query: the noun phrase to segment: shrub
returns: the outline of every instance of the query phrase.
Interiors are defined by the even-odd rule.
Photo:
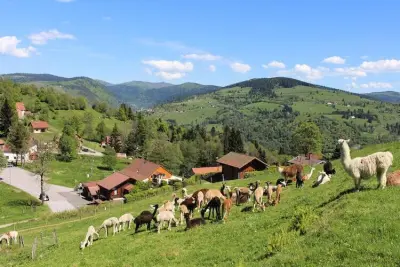
[[[139,191],[144,191],[149,189],[150,187],[150,183],[141,181],[137,181],[135,185],[135,189],[136,187],[138,190]]]
[[[294,238],[294,232],[288,232],[281,228],[280,232],[274,233],[272,237],[268,240],[267,251],[266,258],[270,257],[279,252],[281,252],[285,245],[292,242]]]
[[[306,207],[300,207],[295,210],[293,219],[291,224],[289,228],[289,231],[295,231],[300,233],[300,235],[305,235],[307,231],[306,228],[311,225],[314,221],[314,220],[318,218],[318,215],[314,212],[312,208]]]
[[[167,186],[168,184],[168,182],[164,180],[162,180],[160,186],[161,187]]]
[[[183,180],[183,187],[185,187],[189,185],[195,185],[197,183],[196,176],[192,176],[192,177]]]
[[[173,191],[173,187],[168,186],[165,186],[157,188],[143,191],[136,192],[132,192],[129,194],[125,195],[127,202],[134,201],[136,201],[148,198],[159,195],[164,194],[168,192],[172,192]]]

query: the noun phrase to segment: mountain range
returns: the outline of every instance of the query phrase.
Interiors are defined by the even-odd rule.
[[[0,75],[3,78],[7,78],[19,83],[23,83],[34,84],[40,87],[53,87],[58,90],[62,90],[73,95],[80,95],[85,97],[92,103],[97,101],[106,102],[111,105],[115,106],[122,102],[130,105],[137,109],[153,107],[157,105],[174,101],[178,101],[191,96],[205,94],[214,92],[220,89],[238,86],[243,87],[251,83],[253,87],[252,92],[260,92],[265,94],[269,94],[273,92],[275,88],[281,87],[286,88],[296,86],[306,86],[330,89],[329,88],[308,83],[288,78],[269,78],[253,79],[222,87],[211,85],[206,85],[195,83],[185,83],[176,85],[168,83],[162,82],[157,83],[141,81],[134,81],[117,84],[113,84],[106,81],[93,79],[86,77],[75,77],[69,78],[48,74],[15,73]],[[385,102],[400,103],[400,93],[391,91],[389,92],[382,92],[370,93],[363,95],[367,98]]]

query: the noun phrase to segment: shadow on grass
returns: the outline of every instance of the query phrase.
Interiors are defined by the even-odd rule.
[[[104,171],[111,171],[111,169],[107,168],[109,167],[101,166],[97,166],[97,169]]]
[[[246,206],[248,207],[244,207],[241,211],[242,212],[251,212],[252,210],[252,206]]]
[[[317,207],[317,208],[321,208],[324,207],[329,204],[340,199],[344,196],[348,194],[355,193],[359,192],[360,191],[355,191],[354,187],[349,189],[345,190],[341,192],[336,196],[330,198],[328,201],[324,202]],[[374,189],[370,188],[361,187],[360,192],[363,191],[369,191]]]

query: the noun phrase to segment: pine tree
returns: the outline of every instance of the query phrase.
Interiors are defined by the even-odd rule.
[[[16,119],[15,109],[12,107],[11,106],[7,98],[6,98],[0,111],[0,131],[2,132],[3,136],[7,136],[13,123]]]
[[[111,147],[106,147],[102,161],[103,165],[104,165],[110,170],[114,170],[117,163],[116,153],[114,149]]]
[[[215,137],[217,135],[216,130],[217,129],[213,126],[211,129],[210,133],[212,137]]]
[[[117,123],[115,123],[110,136],[110,140],[111,144],[110,145],[117,153],[121,152],[123,147],[122,142],[122,136],[116,124]]]
[[[135,132],[132,130],[129,134],[126,141],[125,148],[125,153],[130,156],[136,155],[137,150],[137,146],[135,142]]]
[[[129,120],[134,120],[134,115],[131,107],[128,107],[127,112],[127,116]]]
[[[224,128],[223,137],[223,148],[224,154],[225,154],[229,153],[232,149],[230,139],[231,139],[230,134],[231,136],[231,132],[229,126],[225,126]]]
[[[96,130],[98,141],[100,141],[100,142],[104,140],[106,136],[106,127],[104,121],[102,121],[97,125]]]
[[[118,112],[118,119],[122,121],[126,121],[127,119],[126,109],[125,104],[121,104],[121,105]]]

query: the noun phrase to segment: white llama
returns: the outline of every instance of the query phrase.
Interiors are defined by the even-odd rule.
[[[125,230],[125,224],[128,224],[128,229],[130,229],[131,225],[132,222],[133,224],[134,218],[130,213],[127,213],[123,215],[119,218],[119,231]]]
[[[113,231],[113,235],[114,237],[115,233],[118,233],[119,227],[118,228],[119,222],[118,218],[114,217],[112,217],[110,218],[105,220],[99,228],[99,230],[95,232],[99,232],[103,227],[105,230],[105,235],[107,238],[108,234],[108,228],[111,227],[112,227]]]
[[[8,234],[4,234],[0,235],[0,245],[4,239],[5,240],[8,247],[9,245],[9,240],[10,238]]]
[[[99,238],[99,234],[98,234],[93,226],[89,226],[85,239],[80,245],[80,248],[83,249],[87,246],[91,246],[93,243],[94,235],[96,235],[98,239]]]
[[[361,179],[366,179],[372,176],[376,175],[378,180],[378,187],[385,188],[387,180],[386,174],[393,161],[393,156],[391,152],[378,152],[364,157],[360,157],[351,159],[349,144],[350,140],[339,139],[338,142],[340,146],[341,156],[341,161],[347,173],[352,176],[355,184],[355,190],[359,191],[360,187]]]

